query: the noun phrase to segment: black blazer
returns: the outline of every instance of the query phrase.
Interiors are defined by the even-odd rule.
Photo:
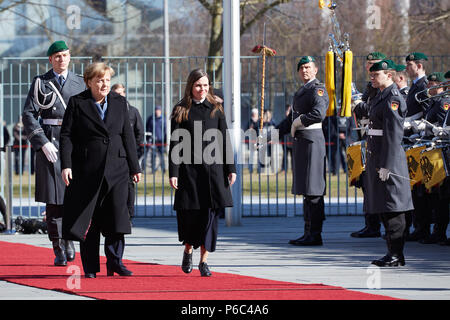
[[[106,180],[109,190],[114,189],[127,194],[129,176],[140,172],[137,156],[135,138],[130,125],[126,99],[118,94],[112,92],[107,95],[108,106],[104,121],[101,119],[91,94],[90,89],[70,98],[61,129],[60,148],[62,169],[71,168],[73,177],[66,191],[64,202],[63,236],[70,239],[73,235],[78,239],[82,239],[87,231],[94,212],[100,188],[103,180]],[[113,200],[111,215],[116,223],[111,223],[113,230],[108,231],[119,233],[130,233],[126,201],[119,201],[115,196]]]

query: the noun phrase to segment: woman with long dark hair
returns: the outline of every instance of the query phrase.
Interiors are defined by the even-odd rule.
[[[201,248],[199,268],[201,276],[211,276],[207,261],[209,252],[214,252],[216,248],[219,215],[220,209],[233,206],[230,188],[236,178],[236,171],[229,139],[227,139],[227,126],[222,105],[214,95],[208,75],[202,69],[195,69],[189,74],[183,99],[174,106],[171,118],[171,138],[169,154],[169,169],[170,185],[176,190],[175,195],[174,208],[177,212],[178,231],[179,239],[185,245],[182,263],[182,270],[186,273],[192,272],[192,259],[193,249]]]

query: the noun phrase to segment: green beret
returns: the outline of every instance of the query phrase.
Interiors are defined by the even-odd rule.
[[[401,72],[405,70],[406,68],[406,66],[405,65],[397,64],[395,67],[395,71],[397,72]]]
[[[49,47],[47,52],[47,56],[50,56],[58,52],[69,50],[69,49],[64,41],[60,40],[55,42]]]
[[[428,61],[428,57],[424,54],[419,52],[413,52],[406,57],[406,61],[424,60]]]
[[[381,60],[386,59],[386,55],[382,54],[384,53],[378,52],[373,52],[369,54],[368,54],[366,58],[368,60]]]
[[[304,64],[311,62],[315,62],[315,61],[314,57],[310,56],[303,56],[299,61],[297,67],[297,71],[299,71],[301,65],[302,66]]]
[[[450,71],[447,71],[444,76],[446,79],[450,79]]]
[[[388,70],[395,70],[396,66],[396,64],[391,60],[387,59],[376,63],[374,63],[370,69],[371,72],[375,71]]]
[[[443,72],[433,72],[435,73],[431,73],[427,78],[428,81],[439,82],[443,82],[445,81],[445,77]]]

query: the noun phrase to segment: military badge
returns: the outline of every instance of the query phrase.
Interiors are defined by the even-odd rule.
[[[398,110],[399,104],[399,103],[395,101],[391,103],[391,109],[394,111]]]
[[[449,103],[445,103],[443,106],[444,110],[447,111],[449,110],[450,106],[450,104]]]
[[[321,96],[322,97],[324,93],[324,90],[322,89],[318,89],[317,92],[318,96]]]

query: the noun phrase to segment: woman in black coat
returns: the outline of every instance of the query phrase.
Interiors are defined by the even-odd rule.
[[[70,98],[62,123],[60,143],[62,167],[62,177],[67,187],[64,200],[63,238],[80,241],[80,252],[86,278],[95,278],[100,269],[99,257],[100,233],[105,236],[105,253],[107,260],[107,276],[116,274],[129,277],[132,273],[122,263],[124,248],[124,234],[131,234],[131,228],[127,206],[128,186],[129,176],[133,176],[134,182],[139,182],[141,176],[136,151],[135,139],[129,121],[126,99],[110,90],[110,80],[115,71],[103,63],[95,63],[88,66],[84,74],[85,83],[89,89]]]
[[[179,240],[185,245],[182,264],[182,270],[186,273],[192,272],[192,250],[201,247],[201,256],[199,266],[201,276],[211,276],[207,262],[208,253],[215,251],[217,236],[219,209],[233,206],[230,188],[236,178],[236,173],[230,141],[227,137],[227,126],[222,106],[213,94],[208,76],[201,68],[192,71],[188,77],[184,97],[174,108],[171,117],[171,140],[169,154],[169,174],[171,186],[176,190],[175,195],[174,208],[177,212],[177,216]]]

